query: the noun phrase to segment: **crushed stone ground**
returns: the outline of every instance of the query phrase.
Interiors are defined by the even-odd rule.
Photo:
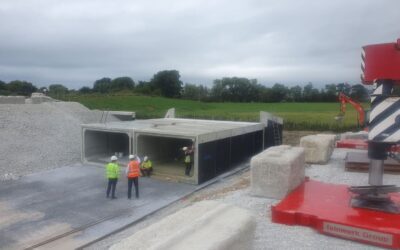
[[[73,164],[79,162],[81,157],[81,123],[87,123],[100,122],[102,115],[102,111],[92,111],[80,104],[75,102],[49,102],[38,104],[0,104],[0,180],[15,179],[23,175],[45,170]],[[109,121],[117,119],[110,116]]]

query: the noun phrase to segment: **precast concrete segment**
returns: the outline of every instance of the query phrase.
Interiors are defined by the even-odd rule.
[[[213,249],[226,250],[252,249],[252,243],[256,227],[256,223],[250,212],[241,208],[223,203],[214,201],[202,201],[183,209],[157,222],[114,245],[110,247],[110,250],[117,250],[132,249],[143,250],[147,249],[160,250],[184,250],[188,249],[209,250]]]
[[[219,121],[209,120],[184,119],[172,118],[165,118],[161,119],[138,120],[127,122],[112,122],[105,124],[100,123],[94,124],[86,124],[82,126],[83,129],[92,130],[131,130],[137,133],[142,133],[158,135],[189,137],[197,137],[199,143],[203,143],[214,140],[221,139],[261,130],[265,127],[262,123],[240,122]]]
[[[32,97],[28,100],[27,98],[27,103],[35,104],[39,104],[45,102],[53,102],[58,101],[50,97],[45,95],[42,93],[32,93],[31,96]]]
[[[287,145],[283,145],[269,148],[251,159],[251,194],[255,196],[263,197],[267,198],[280,199],[286,196],[291,191],[303,182],[305,175],[305,162],[304,149],[300,147],[292,147]]]
[[[25,97],[23,96],[0,96],[0,104],[25,104]]]
[[[317,135],[311,135],[305,136],[300,139],[300,146],[305,149],[305,159],[306,163],[311,163],[326,164],[329,160],[334,148],[335,144],[335,135],[325,135],[319,134]]]
[[[254,137],[251,133],[257,132],[261,133],[259,137],[261,141],[265,125],[261,123],[220,121],[168,118],[160,119],[138,120],[133,121],[89,124],[82,125],[82,158],[83,162],[98,163],[102,163],[115,152],[126,152],[134,154],[138,154],[142,157],[146,155],[157,164],[174,164],[183,166],[183,153],[182,148],[187,147],[194,146],[194,151],[192,161],[192,174],[181,180],[187,183],[199,184],[209,177],[200,173],[207,171],[203,166],[199,171],[199,160],[210,159],[210,154],[215,152],[215,150],[199,155],[199,149],[206,143],[244,135],[252,138]],[[129,136],[128,142],[124,148],[118,151],[108,142],[113,141],[114,133],[123,133]],[[248,160],[243,157],[239,160]],[[210,172],[216,172],[216,170],[210,170]],[[260,144],[260,151],[263,145]],[[209,165],[207,162],[202,165]],[[99,138],[95,138],[97,134]]]

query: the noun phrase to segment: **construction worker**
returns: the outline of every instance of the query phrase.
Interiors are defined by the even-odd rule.
[[[140,169],[142,176],[145,176],[150,177],[150,173],[151,174],[153,170],[152,165],[152,163],[146,155],[143,159],[143,163],[142,161]]]
[[[128,179],[128,199],[131,199],[132,184],[133,182],[135,186],[135,190],[136,198],[139,198],[139,189],[138,185],[140,172],[140,163],[138,159],[139,158],[134,155],[129,155],[129,159],[130,161],[128,164],[125,172]]]
[[[118,181],[118,178],[120,174],[120,168],[117,162],[118,159],[114,154],[111,158],[111,162],[106,165],[106,176],[108,180],[108,184],[106,193],[106,197],[109,198],[110,196],[110,190],[111,192],[111,198],[113,199],[117,198],[115,195],[116,185]]]
[[[183,147],[182,149],[184,152],[184,162],[186,167],[185,171],[185,175],[188,176],[190,176],[190,174],[192,166],[193,151],[193,147],[187,148],[189,147]]]

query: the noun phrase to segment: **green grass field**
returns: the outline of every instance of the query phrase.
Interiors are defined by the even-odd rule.
[[[339,114],[339,103],[209,103],[186,100],[144,96],[128,95],[119,94],[117,95],[97,95],[91,94],[85,95],[68,96],[64,99],[71,101],[76,101],[91,109],[135,111],[138,119],[163,117],[166,111],[172,107],[176,108],[176,113],[177,117],[223,120],[248,121],[258,121],[259,117],[259,111],[266,111],[283,118],[285,129],[292,130],[327,130],[336,131],[357,130],[356,111],[349,105],[347,108],[347,113],[341,123],[337,122],[334,118]]]

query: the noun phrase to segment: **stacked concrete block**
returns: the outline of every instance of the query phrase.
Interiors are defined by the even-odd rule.
[[[230,205],[214,201],[203,201],[183,209],[137,232],[133,235],[110,247],[110,249],[115,250],[133,249],[140,250],[150,249],[157,250],[188,250],[186,249],[197,250],[217,249],[219,250],[252,249],[252,243],[256,227],[256,223],[249,211]]]
[[[281,199],[303,182],[305,177],[305,164],[304,149],[300,147],[293,147],[286,145],[272,147],[251,158],[251,194],[257,196],[277,199]]]
[[[23,96],[0,96],[0,104],[25,104],[25,97]]]
[[[300,139],[300,146],[305,149],[305,162],[312,164],[326,164],[329,160],[335,146],[336,136],[331,134],[318,134],[316,135],[311,135],[305,136]]]

